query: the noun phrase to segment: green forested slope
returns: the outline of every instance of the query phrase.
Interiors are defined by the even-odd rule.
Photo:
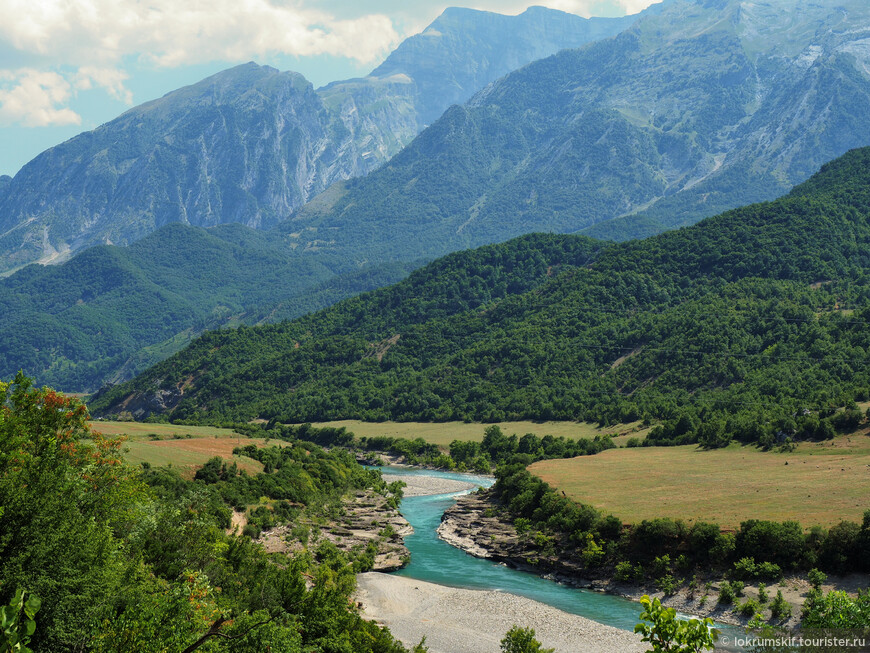
[[[675,441],[702,439],[713,444],[729,437],[768,442],[784,434],[818,435],[850,418],[852,412],[825,422],[835,409],[866,398],[870,384],[870,278],[870,149],[852,151],[780,200],[731,211],[689,228],[641,241],[605,246],[581,237],[532,236],[438,260],[394,287],[370,293],[292,323],[209,334],[130,383],[109,390],[92,403],[96,413],[136,410],[141,417],[155,411],[177,419],[247,419],[258,417],[295,421],[347,418],[416,420],[597,419],[605,423],[646,417],[664,422],[652,439]]]
[[[302,315],[359,292],[398,281],[414,266],[397,265],[362,270],[331,257],[314,258],[290,253],[261,232],[239,225],[223,225],[209,230],[172,223],[128,248],[105,246],[92,247],[61,266],[30,266],[0,282],[0,377],[9,376],[22,369],[42,382],[74,391],[94,390],[108,380],[124,380],[184,346],[204,329],[242,322],[253,323]]]

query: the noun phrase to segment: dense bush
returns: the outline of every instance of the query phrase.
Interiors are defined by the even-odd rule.
[[[90,431],[84,406],[51,390],[34,388],[21,374],[10,384],[0,383],[0,604],[9,605],[18,587],[42,600],[30,646],[36,651],[113,653],[183,651],[205,636],[208,650],[238,653],[325,651],[400,653],[406,650],[385,630],[349,609],[356,569],[365,568],[368,551],[364,551],[356,568],[340,552],[318,549],[316,556],[271,556],[247,537],[226,536],[232,505],[258,502],[262,496],[277,499],[252,511],[252,531],[303,508],[334,500],[346,490],[367,487],[383,492],[386,484],[377,472],[363,469],[344,451],[323,452],[316,445],[244,450],[272,470],[252,476],[212,459],[198,480],[184,480],[176,470],[143,465],[139,474],[119,457],[121,441],[104,438]]]

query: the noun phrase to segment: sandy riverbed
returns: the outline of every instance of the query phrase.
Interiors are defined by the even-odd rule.
[[[389,482],[400,480],[405,482],[407,486],[404,490],[404,496],[408,497],[430,495],[447,494],[469,490],[476,487],[474,483],[431,476],[415,475],[384,475],[384,479]]]
[[[358,575],[357,599],[364,605],[364,616],[389,627],[392,633],[407,646],[414,646],[425,634],[430,653],[498,653],[500,639],[514,625],[535,628],[537,638],[546,647],[554,647],[557,653],[638,653],[647,650],[637,635],[595,622],[528,599],[501,592],[457,589],[399,576],[371,572]]]

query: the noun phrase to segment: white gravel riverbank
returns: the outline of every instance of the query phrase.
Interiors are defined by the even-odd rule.
[[[408,497],[443,494],[447,494],[469,490],[478,486],[474,483],[431,476],[417,475],[400,475],[390,474],[383,477],[389,482],[400,480],[405,482],[407,486],[404,490],[404,496]]]
[[[395,636],[407,646],[413,646],[424,636],[431,653],[499,653],[499,641],[513,625],[535,628],[537,640],[560,653],[641,653],[647,649],[637,635],[595,622],[528,599],[501,592],[458,589],[399,576],[371,572],[358,575],[357,600],[364,605],[363,615],[387,626]]]

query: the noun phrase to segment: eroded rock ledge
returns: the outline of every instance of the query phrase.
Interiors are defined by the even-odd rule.
[[[558,536],[548,536],[548,540],[542,544],[530,533],[519,535],[515,526],[506,516],[500,515],[498,504],[494,502],[492,490],[484,490],[459,497],[455,505],[445,511],[437,533],[442,540],[477,557],[493,559],[513,567],[570,580],[575,585],[605,590],[607,581],[581,577],[581,572],[585,572],[582,562],[572,556],[570,548],[562,545]]]
[[[404,538],[413,533],[413,528],[398,510],[389,505],[386,497],[371,490],[357,492],[350,500],[344,502],[344,513],[340,518],[322,524],[307,520],[296,524],[279,526],[264,532],[259,539],[268,552],[290,552],[302,550],[305,545],[293,536],[293,531],[301,526],[308,528],[308,544],[326,539],[334,543],[340,550],[348,552],[358,547],[365,548],[372,540],[378,544],[372,570],[385,572],[398,570],[408,563],[410,554],[404,543]]]

